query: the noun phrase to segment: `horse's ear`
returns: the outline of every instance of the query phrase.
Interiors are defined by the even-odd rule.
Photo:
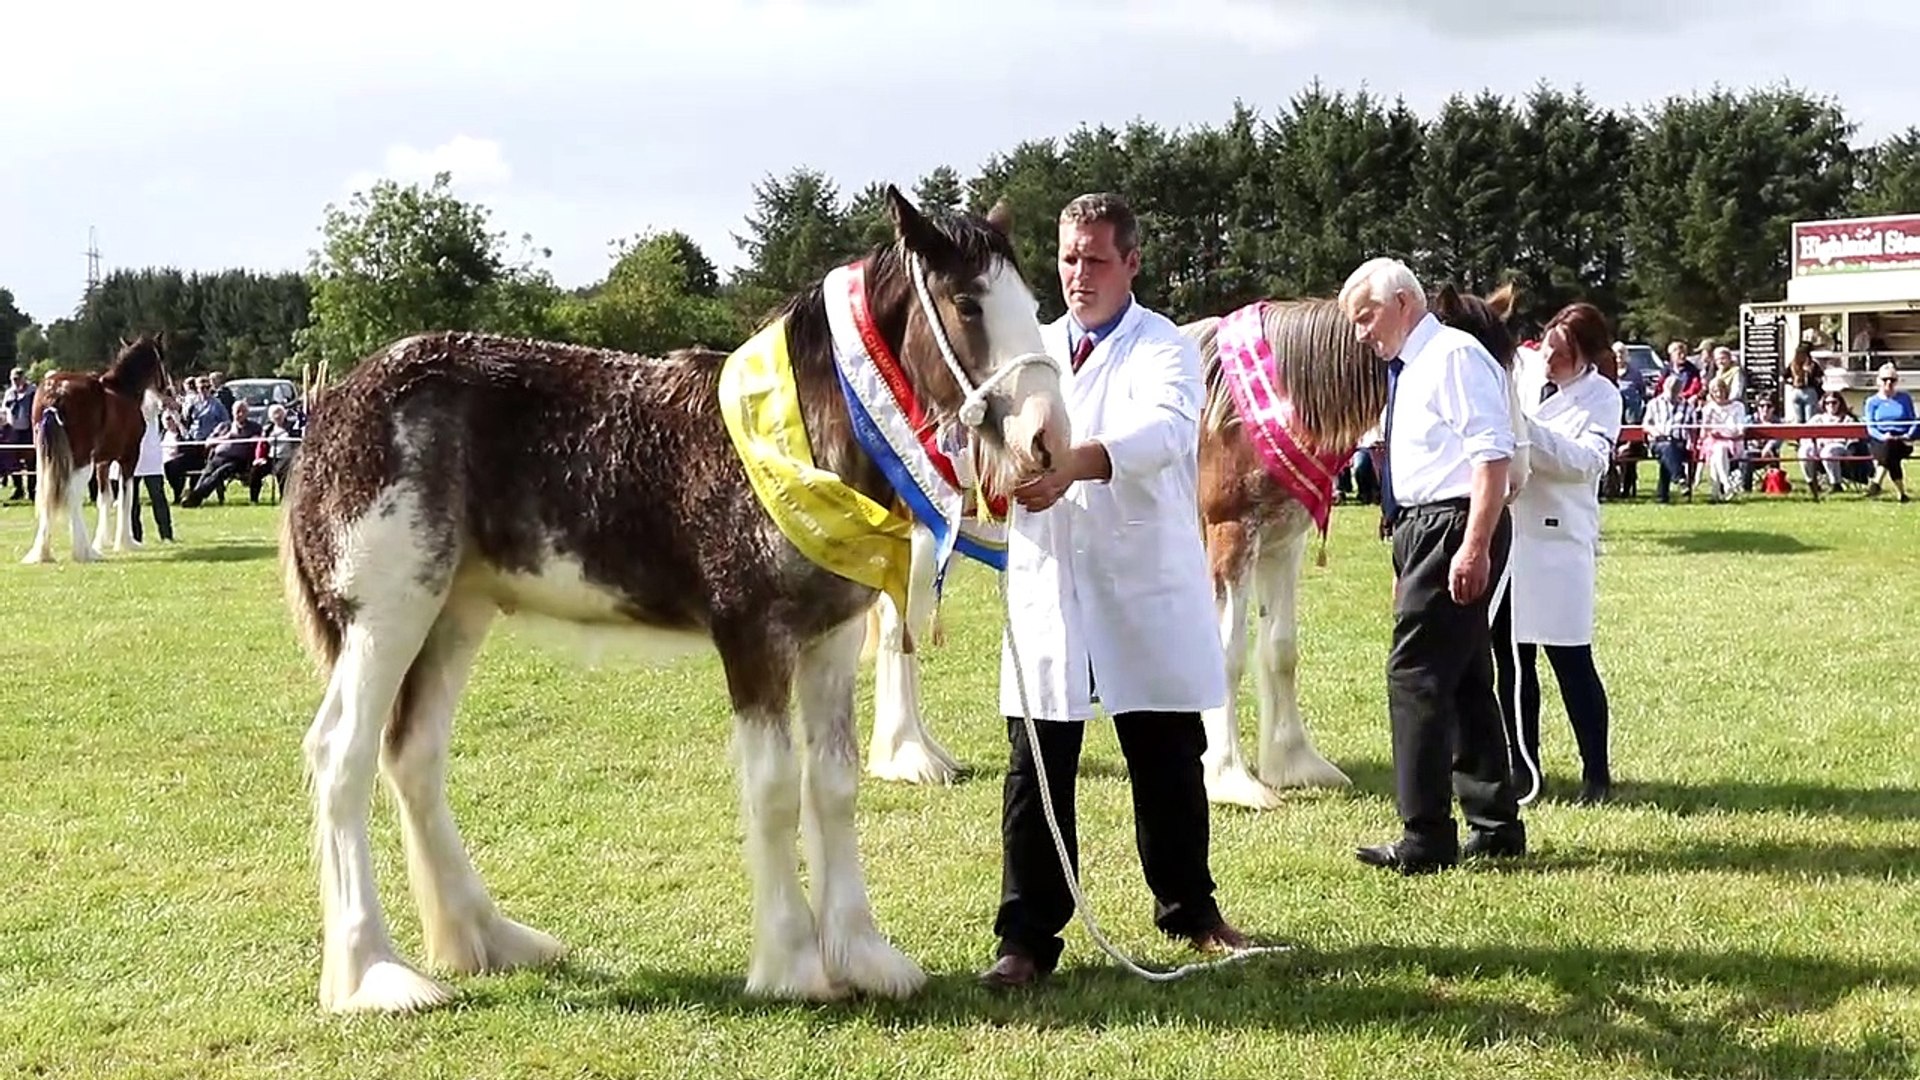
[[[951,245],[944,234],[921,214],[893,184],[886,188],[885,197],[888,214],[894,228],[896,238],[904,244],[908,250],[933,258],[946,254]]]
[[[1443,321],[1461,315],[1462,305],[1460,296],[1453,283],[1449,282],[1442,285],[1435,295],[1432,306],[1436,315]]]
[[[1005,236],[1011,236],[1012,224],[1012,213],[1011,208],[1004,198],[995,203],[986,215],[986,219],[991,226]]]
[[[121,348],[127,348],[131,346],[131,341],[130,343],[123,333],[118,336],[119,343]]]
[[[1517,290],[1512,282],[1507,282],[1487,298],[1487,303],[1495,315],[1504,323],[1510,318],[1517,305]]]

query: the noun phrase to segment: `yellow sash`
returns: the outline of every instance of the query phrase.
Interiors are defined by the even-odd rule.
[[[906,612],[911,556],[911,519],[901,509],[882,506],[813,462],[788,353],[784,318],[763,329],[724,360],[718,384],[719,405],[730,436],[761,505],[788,540],[813,563],[850,580],[887,592],[899,612]]]

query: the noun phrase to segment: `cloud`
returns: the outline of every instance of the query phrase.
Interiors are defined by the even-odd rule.
[[[448,172],[456,185],[468,189],[504,187],[511,179],[512,171],[497,141],[458,135],[445,142],[426,150],[403,144],[392,145],[386,150],[384,170],[376,171],[359,170],[349,177],[345,187],[350,192],[365,190],[379,179],[391,179],[402,184],[429,184],[437,173]]]

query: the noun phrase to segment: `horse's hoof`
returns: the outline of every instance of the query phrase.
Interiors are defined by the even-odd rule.
[[[547,966],[565,954],[565,946],[559,940],[543,932],[496,914],[488,920],[484,929],[472,935],[452,935],[453,941],[429,942],[428,959],[431,965],[463,974],[478,974]]]
[[[878,779],[918,785],[944,785],[953,783],[959,776],[960,771],[956,764],[948,760],[944,761],[933,755],[926,746],[916,743],[908,743],[900,746],[889,760],[874,759],[870,763],[868,773]]]
[[[21,561],[22,565],[52,564],[55,560],[46,551],[29,551]]]
[[[745,990],[749,996],[773,999],[823,1002],[841,999],[847,995],[847,987],[833,983],[827,976],[824,963],[817,947],[812,947],[801,954],[784,961],[756,959],[749,972]]]
[[[1261,811],[1278,808],[1282,803],[1282,798],[1278,791],[1250,775],[1243,767],[1237,766],[1220,773],[1209,773],[1204,781],[1209,802],[1218,805],[1238,806]]]
[[[1351,780],[1344,772],[1313,750],[1305,749],[1278,760],[1263,759],[1260,770],[1261,779],[1276,788],[1322,788],[1339,789],[1351,786]]]
[[[838,948],[829,942],[825,947],[830,977],[837,984],[845,984],[863,993],[900,999],[913,995],[925,985],[926,976],[920,967],[875,930],[867,929],[844,940]]]
[[[341,999],[329,1000],[323,991],[321,1005],[330,1013],[376,1013],[399,1014],[419,1012],[438,1007],[452,1001],[455,995],[451,989],[395,960],[374,962],[360,978],[358,986]]]

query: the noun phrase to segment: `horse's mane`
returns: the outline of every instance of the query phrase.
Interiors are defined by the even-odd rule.
[[[1334,299],[1267,300],[1263,313],[1263,331],[1275,354],[1278,389],[1291,402],[1299,436],[1312,448],[1352,447],[1377,423],[1386,406],[1386,373],[1370,350],[1356,339],[1351,322]],[[1504,369],[1512,369],[1515,342],[1505,323],[1515,298],[1512,286],[1503,286],[1491,299],[1456,291],[1448,285],[1429,298],[1429,311],[1444,324],[1474,335]],[[1241,422],[1224,379],[1215,337],[1221,317],[1215,316],[1184,324],[1180,330],[1198,341],[1206,388],[1205,430],[1217,434]]]
[[[977,214],[927,215],[925,221],[934,226],[952,247],[952,252],[925,262],[930,273],[969,278],[986,273],[996,260],[1003,260],[1017,272],[1018,262],[1009,238]],[[870,250],[863,258],[870,307],[883,338],[903,346],[906,314],[914,302],[907,248],[898,240]],[[798,377],[802,370],[831,372],[832,342],[825,301],[823,276],[773,309],[768,319],[787,319],[788,349]],[[931,420],[942,423],[952,418],[927,395],[921,401]]]
[[[1351,324],[1334,299],[1267,301],[1263,314],[1263,332],[1274,350],[1280,391],[1290,399],[1301,438],[1313,447],[1352,447],[1376,423],[1386,404],[1385,373],[1372,353],[1356,340]],[[1198,339],[1207,397],[1204,421],[1208,431],[1218,433],[1240,422],[1223,377],[1215,335],[1221,318],[1216,316],[1186,324],[1181,331]]]
[[[102,383],[112,390],[137,398],[156,386],[156,377],[163,367],[163,354],[158,337],[143,334],[131,342],[125,342],[100,378]]]

